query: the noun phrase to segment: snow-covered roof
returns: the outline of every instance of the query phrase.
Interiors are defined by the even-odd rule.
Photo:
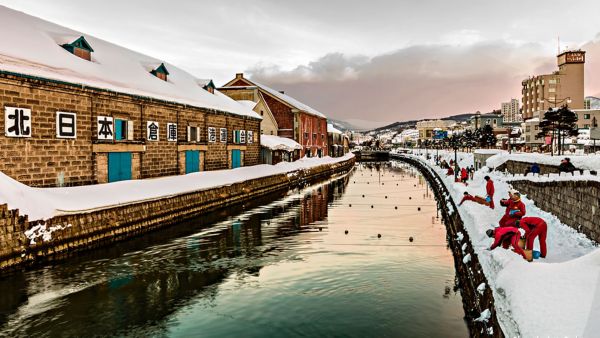
[[[333,124],[327,124],[327,132],[330,133],[338,134],[342,134],[342,132],[334,127]]]
[[[249,108],[250,109],[254,109],[258,103],[250,100],[238,100],[237,102]]]
[[[301,150],[302,146],[298,143],[292,139],[277,136],[273,135],[261,135],[261,146],[273,150],[283,150],[288,151]]]
[[[324,114],[313,108],[301,102],[290,96],[280,92],[265,85],[257,82],[253,80],[250,80],[244,77],[244,80],[261,89],[280,100],[283,101],[297,109],[313,115],[325,118],[327,117]],[[227,86],[223,88],[246,88],[250,86]]]
[[[128,49],[89,35],[4,7],[0,5],[0,21],[2,25],[0,32],[0,71],[15,73],[134,95],[146,97],[204,108],[214,109],[239,115],[260,118],[258,114],[221,93],[212,94],[203,89],[196,77],[169,63]],[[60,46],[74,41],[83,36],[94,50],[91,56],[92,60],[88,61],[78,57]],[[163,81],[149,72],[164,63],[169,73],[168,81]]]

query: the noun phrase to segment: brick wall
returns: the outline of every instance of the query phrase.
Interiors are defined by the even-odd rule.
[[[55,186],[61,182],[65,185],[79,185],[108,182],[107,152],[132,151],[132,178],[146,178],[177,174],[181,172],[178,145],[187,145],[187,125],[199,127],[200,144],[207,145],[207,125],[219,128],[228,128],[228,137],[231,141],[233,127],[242,127],[260,135],[260,120],[209,110],[131,96],[38,79],[23,78],[0,73],[0,103],[2,111],[0,118],[0,171],[25,184],[38,187]],[[32,138],[18,138],[6,137],[4,133],[4,107],[14,107],[32,109]],[[133,121],[133,140],[113,141],[97,140],[97,116],[105,116]],[[60,139],[56,137],[56,111],[77,113],[77,139]],[[228,165],[226,144],[210,144],[207,149],[205,170],[225,169]],[[159,142],[146,141],[146,121],[155,121],[159,123]],[[259,143],[250,146],[244,165],[259,165]],[[178,142],[167,142],[167,123],[178,123]]]
[[[296,171],[294,175],[281,174],[264,177],[222,187],[183,194],[177,196],[116,207],[87,213],[59,216],[47,220],[44,224],[47,228],[56,227],[66,227],[52,232],[52,239],[46,242],[38,239],[33,243],[25,237],[24,232],[42,223],[38,221],[29,222],[27,218],[19,216],[18,210],[7,210],[6,206],[0,205],[0,269],[56,258],[60,255],[110,244],[115,241],[125,239],[161,227],[173,224],[198,215],[274,192],[291,188],[305,183],[327,178],[333,175],[345,173],[353,168],[354,158],[343,162]]]
[[[538,207],[557,216],[562,222],[579,231],[597,242],[600,242],[600,219],[597,215],[600,211],[600,182],[594,181],[566,181],[544,182],[535,182],[527,180],[510,181],[513,187],[534,201]]]

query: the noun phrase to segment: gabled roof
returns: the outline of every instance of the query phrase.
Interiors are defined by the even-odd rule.
[[[94,52],[94,51],[90,45],[84,37],[85,36],[80,36],[80,37],[73,41],[69,43],[65,43],[61,45],[64,47],[65,46],[70,46],[80,48],[86,50],[90,52]]]
[[[164,65],[170,74],[169,81],[155,81],[150,71],[160,66],[164,62],[157,59],[59,25],[5,7],[0,5],[0,21],[2,25],[0,32],[0,72],[22,75],[116,92],[226,112],[260,119],[260,115],[223,94],[216,91],[214,95],[201,88],[196,82],[196,77],[177,67],[165,62]],[[62,44],[74,42],[73,38],[84,36],[87,44],[94,47],[94,58],[91,62],[78,58],[73,58],[71,54],[63,48]]]
[[[329,123],[327,125],[327,132],[329,133],[338,134],[342,134],[342,132],[334,127],[333,124]]]
[[[326,118],[326,116],[317,110],[297,100],[290,96],[273,89],[267,86],[246,78],[242,78],[245,82],[249,82],[250,86],[240,86],[243,87],[249,87],[253,85],[257,87],[261,90],[292,107],[301,111],[303,111],[309,114],[324,118]],[[238,77],[222,87],[225,88],[235,88],[238,86],[232,86],[228,85],[240,79]]]
[[[166,68],[164,64],[165,63],[161,63],[157,68],[152,71],[155,73],[162,73],[167,75],[171,75],[170,74]]]

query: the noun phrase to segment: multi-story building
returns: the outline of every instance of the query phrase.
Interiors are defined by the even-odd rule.
[[[501,105],[501,113],[503,117],[503,122],[521,122],[522,118],[521,114],[519,110],[519,101],[516,99],[511,99],[510,102],[503,102]]]
[[[524,119],[533,118],[537,112],[544,111],[552,107],[559,107],[566,104],[572,109],[584,109],[584,75],[585,51],[577,50],[563,52],[557,56],[557,62],[559,69],[551,74],[533,76],[522,81],[522,104],[523,108],[522,113]]]
[[[290,138],[301,144],[303,148],[297,156],[324,156],[328,155],[327,137],[327,120],[324,114],[293,98],[281,91],[278,91],[252,80],[246,79],[242,73],[238,73],[235,78],[230,81],[218,90],[236,100],[256,100],[257,94],[259,93],[276,122],[277,126],[277,136]]]
[[[572,109],[576,114],[578,118],[577,124],[578,128],[583,129],[596,128],[600,122],[600,109]]]
[[[79,185],[182,174],[203,170],[223,169],[259,163],[261,117],[251,110],[215,90],[210,81],[200,80],[173,65],[67,28],[0,6],[3,27],[20,27],[20,29],[0,29],[0,94],[0,104],[5,115],[0,122],[0,172],[31,186]]]
[[[418,131],[419,135],[419,139],[423,140],[428,139],[432,139],[434,136],[434,131],[445,131],[449,130],[452,126],[456,125],[456,121],[452,120],[423,120],[425,121],[420,121],[416,123],[416,127]]]
[[[599,98],[592,96],[586,96],[584,100],[584,109],[600,109],[600,98]]]

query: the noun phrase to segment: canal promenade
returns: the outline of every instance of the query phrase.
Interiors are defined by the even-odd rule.
[[[284,190],[345,173],[353,168],[354,158],[352,154],[337,158],[305,158],[292,163],[281,163],[277,165],[263,165],[153,179],[128,181],[86,186],[58,188],[31,188],[15,181],[4,175],[0,177],[3,188],[0,194],[0,211],[0,270],[21,265],[57,258],[64,254],[105,245],[134,236],[221,208],[240,203],[280,190]]]
[[[499,171],[490,171],[485,167],[476,172],[473,180],[468,182],[468,186],[454,182],[454,176],[446,176],[446,170],[437,167],[433,158],[426,160],[424,154],[400,155],[421,162],[439,175],[449,192],[448,198],[457,203],[462,199],[463,192],[467,191],[474,195],[485,195],[485,185],[484,176],[489,174],[495,185],[495,199],[497,207],[493,210],[485,206],[468,202],[457,209],[471,240],[468,246],[472,247],[493,292],[497,316],[505,336],[593,336],[593,332],[599,332],[596,319],[600,314],[600,251],[595,243],[568,225],[563,223],[555,216],[537,207],[534,202],[526,196],[521,197],[526,206],[527,216],[542,217],[548,224],[548,256],[544,259],[535,260],[530,263],[508,250],[488,250],[491,241],[484,232],[496,226],[505,209],[497,204],[499,198],[507,198],[512,176]],[[473,154],[459,152],[457,155],[460,168],[473,165]],[[454,152],[439,152],[440,156],[448,161],[454,158]]]

